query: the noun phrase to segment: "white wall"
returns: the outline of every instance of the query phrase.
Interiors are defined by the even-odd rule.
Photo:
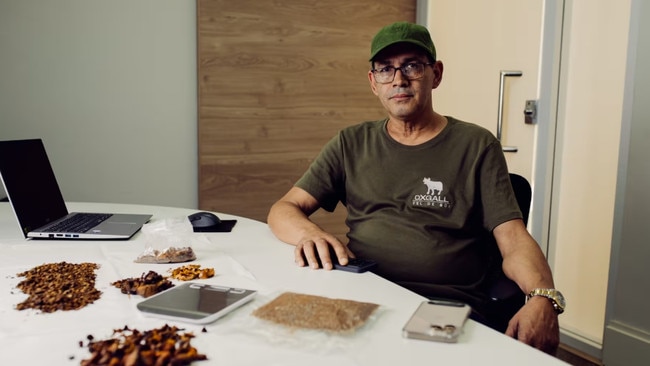
[[[557,145],[554,178],[550,234],[552,244],[555,248],[554,255],[550,257],[556,285],[567,297],[567,310],[559,319],[563,332],[581,340],[597,349],[602,346],[605,321],[605,309],[616,190],[616,178],[622,118],[630,13],[630,0],[597,0],[593,1],[567,0],[563,45],[561,87],[558,116]]]
[[[647,66],[650,61],[650,23],[645,20],[650,19],[650,4],[645,0],[632,0],[632,9],[625,90],[623,123],[617,182],[614,229],[612,239],[612,248],[603,354],[603,362],[608,366],[622,366],[648,365],[650,358],[650,318],[647,311],[650,294],[647,290],[647,280],[650,276],[650,267],[647,262],[650,257],[650,246],[647,239],[650,235],[650,227],[647,220],[650,215],[650,195],[647,190],[650,185],[650,146],[647,141],[650,134],[650,105],[647,97],[650,92],[650,71]]]
[[[122,0],[100,1],[74,0],[0,0],[0,139],[43,138],[66,201],[124,202],[195,208],[197,203],[196,25],[195,2],[174,0]]]

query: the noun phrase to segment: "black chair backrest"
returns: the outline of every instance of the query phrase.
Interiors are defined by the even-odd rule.
[[[510,173],[510,178],[514,193],[520,209],[522,213],[523,217],[524,224],[528,223],[532,197],[532,189],[530,184],[527,179],[520,175],[514,173]]]
[[[492,313],[488,319],[484,319],[483,323],[501,332],[505,332],[509,321],[525,302],[525,295],[515,282],[506,277],[500,269],[498,273],[488,286],[488,295],[491,299],[493,308]],[[524,224],[527,224],[531,207],[532,191],[531,186],[525,177],[510,172],[510,177],[515,196],[523,216]]]

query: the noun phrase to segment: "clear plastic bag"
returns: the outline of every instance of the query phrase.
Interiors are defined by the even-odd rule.
[[[150,222],[144,225],[141,230],[145,238],[145,249],[135,260],[135,262],[142,263],[168,263],[187,262],[197,259],[191,244],[194,235],[193,228],[187,217],[178,217],[176,218],[169,218]]]
[[[274,291],[270,293],[261,293],[250,303],[239,310],[230,315],[227,321],[222,321],[217,329],[211,331],[220,332],[230,337],[242,337],[242,342],[250,341],[251,337],[255,338],[276,347],[286,348],[292,350],[300,349],[314,354],[319,353],[326,355],[340,353],[366,346],[376,328],[378,320],[387,309],[380,304],[365,321],[357,327],[343,331],[334,331],[322,329],[312,329],[287,326],[265,320],[253,315],[257,310],[267,305],[286,291]]]

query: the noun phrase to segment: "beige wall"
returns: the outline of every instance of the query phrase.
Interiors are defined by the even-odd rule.
[[[619,144],[621,126],[630,11],[630,1],[612,0],[582,1],[584,0],[567,1],[558,124],[557,153],[551,221],[551,245],[555,247],[554,256],[550,258],[557,286],[568,297],[568,306],[565,314],[560,317],[563,331],[600,347],[603,339],[609,260],[611,245]]]

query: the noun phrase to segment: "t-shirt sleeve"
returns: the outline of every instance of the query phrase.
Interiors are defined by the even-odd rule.
[[[295,186],[303,189],[316,198],[322,208],[330,212],[334,211],[339,201],[345,203],[345,179],[343,165],[343,153],[340,134],[333,138],[327,143],[302,177],[296,182]]]
[[[484,158],[480,168],[479,181],[480,193],[483,212],[483,225],[487,230],[492,231],[495,227],[504,222],[514,219],[523,218],[514,194],[510,180],[507,164],[500,144],[496,142],[489,145],[485,152]]]

